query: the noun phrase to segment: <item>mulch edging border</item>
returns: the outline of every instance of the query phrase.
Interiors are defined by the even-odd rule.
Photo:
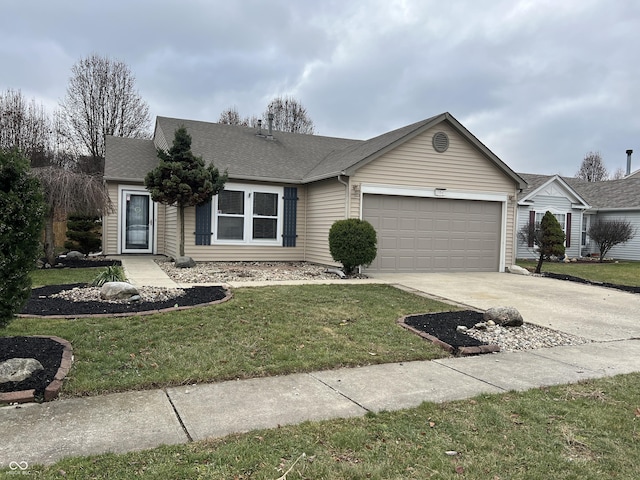
[[[455,347],[441,340],[434,336],[408,325],[405,321],[408,317],[415,316],[415,314],[403,316],[396,321],[397,324],[426,340],[430,341],[453,355],[463,356],[467,356],[490,353],[495,353],[500,351],[499,345],[494,344],[466,347]]]
[[[172,312],[219,304],[230,300],[233,296],[232,292],[227,288],[223,288],[226,294],[224,298],[210,302],[199,304],[186,306],[170,307],[162,309],[149,310],[134,312],[108,313],[92,314],[57,315],[18,314],[16,316],[20,318],[58,319],[96,318],[114,318],[137,316],[143,316],[161,313]]]
[[[44,390],[44,402],[53,400],[58,397],[61,388],[63,384],[63,380],[69,372],[73,362],[73,350],[70,342],[57,336],[33,335],[32,337],[49,339],[61,344],[63,348],[61,363],[54,378]],[[4,403],[9,404],[35,402],[35,389],[0,393],[0,404]]]

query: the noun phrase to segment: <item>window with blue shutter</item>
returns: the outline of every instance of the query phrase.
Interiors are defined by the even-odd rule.
[[[212,225],[212,202],[210,198],[206,203],[196,206],[195,237],[195,245],[211,245]]]
[[[284,190],[283,225],[283,247],[296,247],[296,237],[297,239],[296,230],[297,208],[297,202],[298,200],[296,187],[285,187]]]

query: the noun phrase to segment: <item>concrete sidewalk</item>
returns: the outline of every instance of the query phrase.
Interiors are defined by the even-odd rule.
[[[362,416],[366,413],[414,407],[425,401],[438,402],[467,398],[483,393],[495,393],[576,382],[581,380],[639,371],[640,340],[627,340],[538,350],[419,362],[410,362],[209,384],[185,386],[160,390],[127,392],[96,397],[67,399],[41,404],[0,407],[0,467],[8,467],[11,462],[20,462],[49,464],[67,456],[91,455],[109,452],[121,453],[151,448],[165,444],[178,444],[253,430],[303,422]]]
[[[483,309],[504,304],[517,305],[527,321],[595,339],[594,343],[509,353],[392,364],[162,389],[121,393],[95,397],[64,399],[42,404],[0,407],[0,468],[7,468],[11,462],[49,464],[67,456],[90,455],[108,452],[120,453],[151,448],[164,444],[180,444],[214,437],[312,420],[357,417],[367,413],[413,407],[425,401],[438,402],[467,398],[483,393],[495,393],[575,382],[586,379],[640,371],[640,330],[637,313],[640,309],[639,296],[596,287],[574,285],[570,282],[552,281],[501,274],[425,274],[414,276],[390,276],[370,281],[396,284],[414,292]],[[153,261],[153,257],[121,256],[129,280],[138,285],[177,286]]]

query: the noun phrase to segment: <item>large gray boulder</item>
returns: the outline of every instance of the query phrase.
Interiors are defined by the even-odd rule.
[[[175,261],[175,267],[178,268],[190,268],[195,266],[196,264],[194,260],[191,257],[187,256],[179,256]]]
[[[78,251],[70,251],[66,254],[65,258],[68,259],[82,259],[86,256],[84,254]]]
[[[492,321],[497,325],[509,327],[518,326],[522,326],[523,322],[523,318],[516,308],[512,307],[496,307],[488,310],[483,314],[483,319],[485,322]]]
[[[530,273],[528,270],[517,265],[512,265],[507,267],[507,272],[509,273],[523,275],[530,275]]]
[[[29,378],[36,372],[45,369],[38,360],[31,358],[12,358],[0,363],[0,384],[10,382],[20,382]]]
[[[107,282],[101,287],[100,298],[104,300],[127,300],[134,296],[139,295],[139,292],[136,287],[126,282]]]

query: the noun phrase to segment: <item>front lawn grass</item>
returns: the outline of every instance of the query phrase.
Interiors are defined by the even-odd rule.
[[[91,283],[98,273],[104,270],[104,267],[93,267],[89,268],[62,268],[40,269],[31,271],[32,287],[35,288],[48,285],[60,285],[78,283]]]
[[[552,273],[570,275],[592,281],[630,286],[640,286],[640,262],[629,261],[609,262],[581,262],[569,263],[545,261],[542,266],[542,273],[548,272]],[[517,265],[534,271],[537,262],[532,260],[518,260]]]
[[[54,335],[70,340],[74,350],[74,364],[61,393],[67,396],[93,395],[112,392],[312,371],[348,366],[431,359],[446,356],[443,350],[398,326],[395,321],[405,314],[457,310],[452,306],[408,293],[386,285],[345,285],[335,284],[244,288],[235,290],[233,299],[220,305],[152,315],[120,318],[47,319],[17,318],[0,334],[5,336]]]
[[[223,438],[118,455],[114,454],[66,459],[48,467],[30,466],[30,472],[39,478],[96,479],[163,478],[264,479],[459,479],[637,479],[640,456],[638,424],[640,420],[640,374],[630,374],[571,385],[494,395],[482,395],[471,399],[440,404],[426,403],[417,408],[368,415],[364,417],[317,422],[228,436]]]

